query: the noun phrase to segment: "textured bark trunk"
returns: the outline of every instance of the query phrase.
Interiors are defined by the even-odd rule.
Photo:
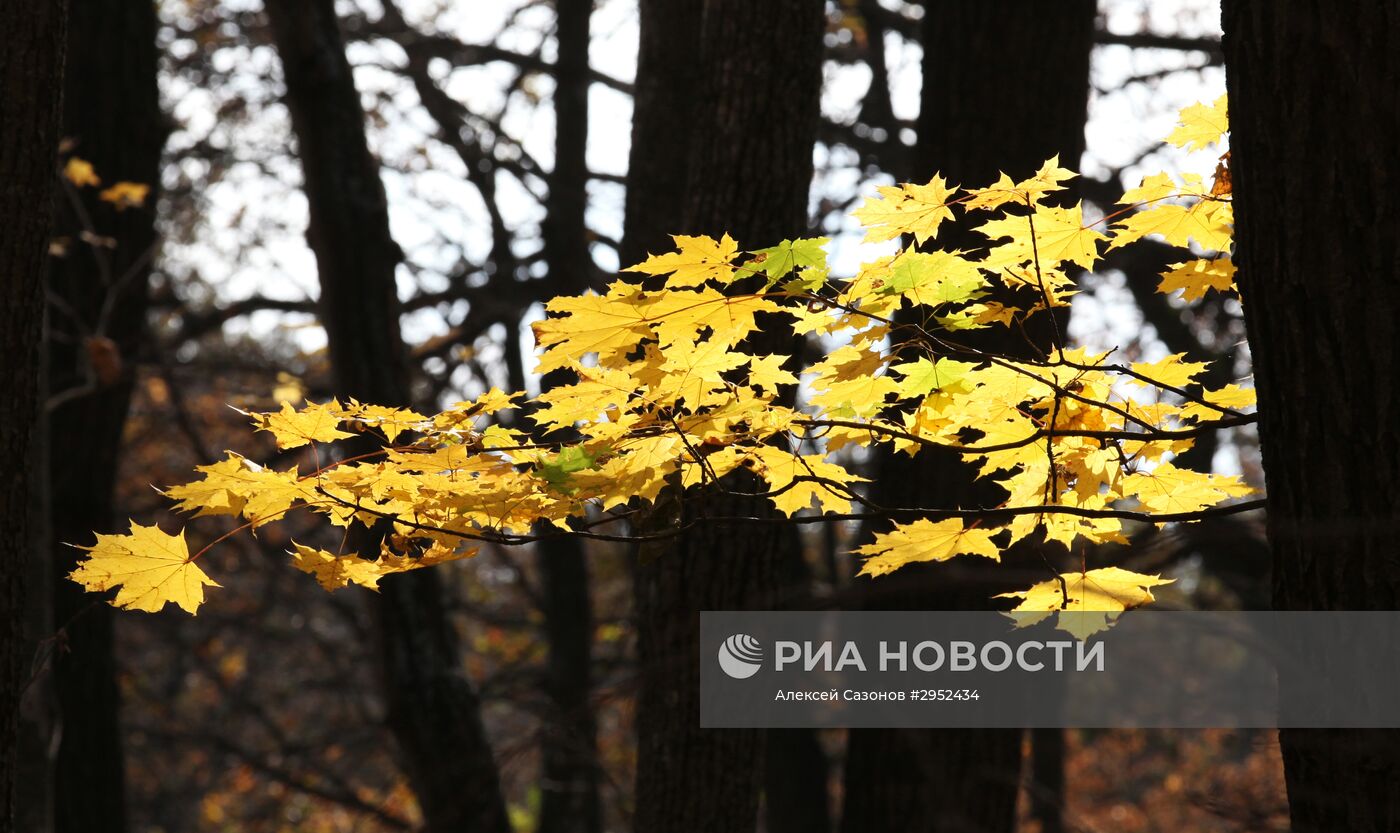
[[[105,187],[124,180],[151,186],[143,206],[120,209],[99,199],[97,189],[85,188],[60,201],[55,235],[70,239],[66,255],[50,259],[50,292],[63,302],[49,318],[47,395],[62,403],[48,414],[49,517],[54,624],[64,629],[66,650],[56,655],[55,679],[61,714],[61,740],[54,772],[54,829],[62,833],[126,829],[123,763],[113,639],[114,611],[65,578],[81,555],[69,543],[89,540],[93,531],[114,532],[113,491],[134,376],[133,368],[143,345],[148,279],[157,244],[154,226],[164,132],[157,85],[156,11],[153,4],[106,0],[84,3],[69,25],[63,136],[74,143],[73,153],[93,164]],[[85,229],[115,241],[113,248],[98,248],[79,242]]]
[[[670,3],[665,0],[639,0],[639,49],[633,100],[631,147],[629,155],[623,239],[619,257],[624,268],[643,261],[649,252],[665,251],[671,234],[677,233],[683,222],[688,150],[694,132],[693,112],[701,71],[699,64],[699,30],[703,3]]]
[[[31,497],[37,487],[31,446],[39,416],[42,323],[44,319],[44,261],[49,239],[56,150],[60,134],[60,110],[67,11],[65,4],[39,0],[12,0],[0,6],[0,107],[0,227],[0,335],[0,454],[0,833],[14,832],[17,793],[17,727],[20,696],[28,677],[30,655],[23,622],[26,572],[31,545]]]
[[[1400,524],[1400,438],[1395,419],[1400,400],[1395,371],[1400,356],[1400,234],[1400,96],[1400,8],[1382,0],[1351,3],[1344,12],[1321,2],[1257,3],[1226,0],[1223,16],[1232,130],[1231,143],[1236,215],[1236,259],[1259,397],[1259,425],[1269,502],[1268,532],[1273,552],[1274,602],[1277,609],[1397,609],[1400,605],[1400,569],[1395,543]],[[1400,831],[1400,734],[1393,730],[1353,731],[1284,730],[1280,734],[1293,826],[1298,831]]]
[[[593,617],[588,568],[580,538],[549,538],[536,545],[541,573],[546,637],[548,641],[547,686],[554,712],[544,730],[542,749],[543,780],[539,833],[597,833],[601,826],[595,720],[591,702]],[[573,295],[588,288],[592,269],[585,218],[588,176],[587,166],[590,21],[594,0],[556,0],[557,15],[554,108],[556,126],[555,165],[549,180],[549,199],[543,232],[548,278],[556,292]],[[564,382],[569,374],[556,372],[541,379],[542,392]]]
[[[722,0],[690,4],[645,0],[642,5],[642,32],[629,185],[624,266],[668,247],[664,233],[730,233],[745,246],[767,245],[805,233],[819,99],[823,4],[814,0],[768,3]],[[704,524],[671,546],[644,548],[635,576],[639,659],[643,670],[636,717],[639,736],[636,831],[750,831],[757,823],[762,733],[757,730],[701,730],[698,719],[698,614],[701,609],[737,609],[771,602],[780,552],[798,539],[779,527],[735,529]],[[710,513],[771,514],[767,502],[710,500]],[[792,336],[777,331],[764,334],[752,347],[766,352],[791,352]],[[768,39],[783,32],[783,48],[774,49]],[[654,522],[671,522],[658,510]]]
[[[1029,791],[1030,805],[1030,816],[1039,823],[1039,833],[1064,833],[1065,777],[1066,738],[1064,728],[1038,728],[1030,731],[1031,758]]]
[[[833,826],[829,785],[832,763],[826,754],[817,730],[805,728],[767,729],[765,735],[763,786],[764,830],[768,833],[827,833]]]
[[[766,833],[827,833],[833,826],[829,788],[832,762],[826,754],[817,730],[809,728],[767,729],[764,734],[763,803],[763,825]],[[794,540],[779,547],[777,570],[777,588],[772,608],[779,610],[808,610],[814,607],[811,570],[804,555],[802,543],[795,530],[788,530]]]
[[[543,747],[543,778],[539,833],[593,833],[601,828],[595,720],[591,701],[593,616],[585,554],[577,539],[557,538],[539,543],[546,635],[549,647],[547,686],[555,711],[546,731]]]
[[[1091,0],[1051,3],[1023,0],[991,4],[970,0],[928,4],[924,24],[924,82],[913,167],[917,181],[941,171],[951,183],[976,187],[991,184],[1002,170],[1018,179],[1031,175],[1052,154],[1074,168],[1082,155],[1095,4]],[[1020,776],[1020,729],[911,730],[872,729],[851,731],[848,750],[842,830],[848,833],[885,833],[889,831],[1012,831]],[[999,572],[976,564],[952,563],[908,568],[870,584],[867,606],[879,608],[984,609],[993,593],[1007,589]],[[988,506],[986,489],[972,489],[973,471],[954,455],[923,452],[917,458],[886,454],[880,458],[873,499],[882,506]],[[1021,333],[981,331],[963,340],[997,352],[1021,353],[1027,348]],[[952,232],[936,243],[941,249],[984,245],[985,240]],[[1029,335],[1046,349],[1049,327]]]
[[[326,328],[337,394],[386,405],[409,405],[411,395],[405,350],[400,330],[395,274],[403,254],[389,233],[387,205],[377,163],[367,148],[363,113],[338,28],[333,0],[270,0],[266,4],[287,87],[287,103],[297,138],[310,214],[307,238],[317,260],[321,289],[321,321]],[[480,717],[478,700],[462,668],[453,629],[442,605],[442,586],[436,571],[424,570],[382,579],[378,598],[388,719],[430,833],[454,833],[465,830],[506,831],[510,829],[494,760]],[[370,559],[378,556],[379,536],[371,532],[360,535],[356,544]]]

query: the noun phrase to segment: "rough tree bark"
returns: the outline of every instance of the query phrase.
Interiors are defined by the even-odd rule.
[[[732,0],[685,3],[644,0],[641,6],[641,36],[623,260],[628,265],[669,247],[666,233],[730,233],[743,245],[760,246],[804,234],[818,114],[823,6],[818,0],[760,3]],[[635,829],[643,832],[752,830],[757,822],[762,734],[756,730],[701,730],[698,724],[698,612],[703,609],[735,609],[762,603],[773,593],[780,551],[796,539],[788,534],[703,526],[670,547],[644,548],[634,576],[641,673],[637,720],[639,739]],[[773,332],[753,349],[791,352],[791,336]],[[726,507],[742,514],[772,512],[763,500],[763,505]],[[783,48],[773,48],[770,38],[781,31]]]
[[[764,732],[763,805],[763,826],[766,833],[826,833],[832,829],[833,820],[829,786],[832,762],[822,745],[819,731],[811,728],[769,728]],[[776,589],[772,610],[807,610],[819,606],[813,596],[813,576],[803,550],[803,543],[794,530],[789,530],[789,536],[777,546]]]
[[[406,353],[400,330],[395,274],[403,254],[390,235],[386,200],[377,163],[367,147],[363,112],[335,17],[333,0],[270,0],[266,4],[287,87],[286,98],[298,144],[310,214],[307,237],[317,261],[321,289],[320,316],[327,335],[337,394],[384,405],[408,405],[411,399]],[[435,570],[421,570],[384,579],[378,597],[388,719],[430,833],[476,830],[506,833],[510,828],[500,789],[497,768],[481,721],[479,701],[462,668],[454,632],[443,607],[440,577]],[[372,532],[356,542],[369,558],[377,557],[380,539]]]
[[[1260,3],[1226,0],[1223,7],[1236,219],[1236,258],[1259,399],[1259,426],[1269,502],[1268,531],[1273,552],[1274,602],[1278,609],[1400,609],[1400,568],[1395,544],[1400,525],[1400,437],[1395,418],[1400,402],[1394,371],[1400,359],[1400,175],[1400,8],[1383,0],[1361,0],[1341,10],[1322,2]],[[1400,734],[1392,730],[1284,730],[1280,734],[1293,826],[1298,831],[1400,831]]]
[[[39,420],[40,352],[44,311],[44,260],[49,238],[56,151],[60,133],[60,112],[67,13],[66,4],[39,0],[12,0],[0,6],[0,105],[0,224],[5,230],[0,239],[0,363],[0,506],[0,833],[13,832],[17,793],[16,733],[20,695],[29,672],[23,621],[27,553],[31,543],[31,494],[37,486],[30,445]]]
[[[123,764],[113,639],[114,611],[65,578],[82,554],[69,544],[89,540],[93,531],[114,532],[113,497],[122,437],[134,379],[134,367],[143,342],[149,272],[157,244],[154,225],[164,130],[157,85],[156,11],[152,3],[105,0],[83,4],[70,20],[65,85],[64,132],[74,154],[93,164],[105,187],[124,180],[151,186],[143,206],[119,208],[98,198],[98,189],[65,187],[67,193],[59,199],[55,235],[69,239],[66,255],[50,258],[50,293],[62,302],[51,307],[48,334],[47,394],[57,405],[48,415],[49,517],[54,624],[64,630],[66,648],[55,656],[55,679],[61,714],[61,741],[54,769],[54,829],[60,833],[126,829]],[[113,240],[111,249],[81,242],[85,230]]]
[[[554,714],[544,728],[542,748],[542,793],[539,833],[596,833],[601,827],[595,721],[591,703],[593,616],[588,568],[581,539],[554,536],[537,543],[548,651],[547,688]],[[549,180],[549,197],[543,230],[545,259],[552,291],[562,294],[578,294],[589,287],[592,268],[585,217],[588,176],[587,164],[590,22],[594,0],[555,0],[557,55],[555,70],[555,164]],[[555,372],[541,379],[542,392],[567,381],[568,372]]]
[[[1052,154],[1074,168],[1082,154],[1095,4],[1090,0],[1055,3],[1021,0],[991,4],[970,0],[928,4],[923,26],[924,80],[912,167],[919,182],[941,171],[951,183],[972,186],[991,184],[1002,170],[1017,178],[1030,175]],[[885,833],[889,831],[1012,831],[1021,765],[1021,731],[1004,729],[874,730],[851,731],[847,756],[842,830],[848,833]],[[1000,574],[973,565],[954,563],[906,568],[869,586],[867,604],[874,608],[979,609],[999,588]],[[955,457],[922,452],[915,459],[899,453],[880,457],[873,498],[881,505],[971,506],[987,497],[973,493],[971,469]],[[998,331],[984,334],[977,346],[1003,352],[1025,351],[1023,337]],[[936,244],[943,249],[982,245],[985,240],[945,236]],[[1046,332],[1032,335],[1044,344]]]

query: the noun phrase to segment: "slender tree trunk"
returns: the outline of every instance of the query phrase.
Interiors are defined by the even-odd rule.
[[[1389,2],[1366,0],[1338,8],[1318,2],[1256,3],[1226,0],[1223,13],[1232,131],[1230,140],[1236,212],[1236,258],[1259,399],[1259,427],[1269,501],[1268,532],[1273,552],[1274,602],[1278,609],[1400,609],[1400,562],[1396,557],[1396,534],[1400,527],[1400,434],[1395,427],[1400,395],[1394,372],[1400,359],[1400,214],[1400,8]],[[1393,730],[1283,730],[1280,734],[1293,826],[1298,831],[1400,831],[1400,734]]]
[[[44,311],[44,261],[49,239],[56,150],[60,132],[60,112],[67,13],[65,4],[39,0],[12,0],[0,5],[0,125],[0,224],[5,230],[0,236],[0,369],[0,519],[0,833],[13,832],[17,793],[17,727],[20,696],[29,672],[23,621],[26,571],[31,540],[31,496],[36,487],[31,441],[39,420],[40,352]]]
[[[823,748],[818,729],[803,728],[769,728],[764,732],[763,820],[766,833],[827,833],[833,826],[829,787],[832,762]],[[779,610],[808,610],[814,607],[812,574],[804,553],[802,541],[795,530],[789,530],[789,538],[778,548],[777,587],[772,608]]]
[[[818,0],[766,3],[731,0],[685,3],[644,0],[623,265],[641,260],[646,252],[669,249],[664,233],[730,233],[744,246],[762,246],[804,234],[818,114],[823,6]],[[637,718],[639,741],[635,829],[643,832],[752,830],[757,823],[762,733],[757,730],[701,730],[698,718],[698,614],[701,609],[737,609],[771,602],[781,550],[793,546],[797,538],[775,526],[769,531],[701,526],[671,547],[644,548],[636,573],[636,607],[642,675]],[[711,497],[710,511],[756,514],[773,512],[765,500],[730,506]],[[791,335],[775,331],[762,335],[754,350],[792,352]],[[782,49],[771,47],[772,33],[782,33]]]
[[[92,530],[114,532],[113,497],[122,437],[134,379],[133,369],[143,344],[148,279],[157,244],[154,225],[164,133],[157,86],[156,12],[152,3],[104,0],[82,4],[70,19],[63,132],[75,155],[92,163],[105,188],[123,180],[151,187],[142,206],[120,208],[99,198],[99,189],[64,186],[68,193],[60,199],[56,235],[68,240],[65,254],[50,259],[50,292],[63,302],[52,309],[48,335],[48,396],[61,404],[48,414],[49,515],[54,623],[65,631],[65,650],[56,655],[55,672],[61,715],[61,737],[54,777],[54,825],[59,833],[126,830],[124,772],[118,713],[119,700],[112,640],[114,611],[65,578],[81,555],[69,543],[89,539]],[[85,231],[111,239],[115,245],[98,247],[81,242]]]
[[[588,833],[601,829],[595,723],[591,701],[593,618],[585,553],[576,538],[548,539],[539,545],[546,634],[549,646],[547,689],[556,710],[552,725],[547,726],[543,750],[543,780],[539,833]],[[561,540],[573,546],[560,546]]]
[[[1063,815],[1065,798],[1065,767],[1066,745],[1065,730],[1060,728],[1039,728],[1030,730],[1031,760],[1029,783],[1030,815],[1040,824],[1039,833],[1064,833],[1065,827]]]
[[[395,275],[402,253],[390,235],[386,200],[377,163],[367,148],[363,114],[334,13],[334,0],[268,0],[266,5],[283,70],[310,211],[307,237],[317,261],[321,287],[321,320],[327,332],[337,394],[386,405],[407,405],[411,399],[405,348],[400,330]],[[382,579],[379,606],[388,720],[431,833],[510,830],[496,767],[481,719],[479,701],[462,668],[454,631],[443,607],[441,582],[437,571],[422,570]],[[379,535],[366,533],[356,543],[368,558],[378,557]]]
[[[593,617],[588,569],[581,539],[555,536],[536,543],[541,573],[546,635],[548,642],[547,689],[555,713],[545,728],[542,752],[543,778],[539,833],[597,833],[601,826],[595,722],[591,704]],[[555,153],[544,231],[545,258],[551,285],[561,294],[576,294],[589,287],[592,268],[585,218],[588,176],[587,166],[590,22],[594,0],[555,0],[557,53],[554,100],[556,130]],[[566,380],[567,372],[556,372],[541,379],[542,392]]]
[[[1064,165],[1076,166],[1084,148],[1084,125],[1095,5],[1092,0],[1052,3],[1024,0],[996,3],[954,0],[928,4],[924,22],[924,82],[913,167],[919,182],[941,171],[952,183],[976,187],[992,183],[1001,170],[1019,179],[1033,174],[1048,157],[1058,153]],[[1012,831],[1020,775],[1022,731],[1013,729],[957,729],[915,730],[871,729],[850,732],[842,829],[846,833],[882,833],[897,831]],[[969,563],[908,567],[869,586],[867,606],[879,608],[984,609],[1002,581],[1001,574]],[[953,454],[920,453],[917,458],[888,453],[880,458],[873,499],[881,505],[968,506],[989,499],[972,486],[974,471]],[[978,346],[998,352],[1025,352],[1023,335],[999,331],[977,332]],[[984,241],[947,235],[936,244],[942,249],[983,245]],[[1030,335],[1047,348],[1048,329]]]

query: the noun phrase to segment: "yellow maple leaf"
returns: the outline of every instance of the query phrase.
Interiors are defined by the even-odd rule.
[[[735,279],[735,270],[731,263],[738,253],[738,244],[726,233],[718,242],[708,236],[694,236],[672,235],[678,251],[659,255],[649,255],[648,260],[624,270],[655,275],[672,274],[666,284],[670,287],[691,287],[701,285],[707,280],[714,280],[720,283],[728,283]]]
[[[614,284],[606,295],[589,294],[557,297],[545,304],[552,317],[537,321],[531,325],[538,347],[542,350],[536,372],[542,374],[580,360],[590,353],[596,353],[602,361],[618,354],[628,353],[651,334],[649,323],[654,300],[644,296],[639,287]]]
[[[1045,162],[1035,176],[1015,183],[1003,172],[992,186],[982,189],[969,189],[970,198],[965,205],[969,209],[981,208],[989,209],[998,207],[1009,202],[1020,204],[1037,203],[1047,194],[1065,189],[1060,183],[1075,177],[1076,173],[1060,166],[1059,156],[1057,155]]]
[[[1105,239],[1105,235],[1083,225],[1082,202],[1069,209],[1037,206],[1031,217],[1012,215],[989,221],[976,229],[992,240],[1011,238],[1009,242],[997,246],[990,251],[983,266],[997,271],[1003,267],[1039,262],[1041,268],[1051,268],[1064,261],[1072,262],[1086,269],[1091,269],[1098,258],[1097,243]],[[1032,240],[1030,228],[1033,223],[1035,232]]]
[[[851,214],[867,229],[865,241],[878,242],[894,239],[903,234],[912,234],[920,244],[935,236],[940,223],[954,217],[948,205],[958,186],[948,187],[942,176],[934,176],[926,185],[903,184],[898,186],[882,186],[877,189],[879,196],[867,197],[863,205]]]
[[[1246,388],[1236,384],[1229,384],[1217,390],[1203,392],[1202,399],[1213,405],[1232,410],[1239,411],[1256,405],[1256,392],[1254,388]],[[1183,419],[1206,421],[1221,419],[1227,415],[1220,410],[1197,402],[1190,402],[1182,408],[1181,415]]]
[[[1173,583],[1174,579],[1163,579],[1158,575],[1145,575],[1115,567],[1107,567],[1081,572],[1063,573],[1056,578],[1041,582],[1025,590],[999,594],[995,598],[1022,599],[1011,612],[1019,627],[1035,624],[1053,612],[1060,611],[1059,626],[1082,639],[1095,632],[1106,629],[1120,612],[1155,601],[1151,588]]]
[[[1185,247],[1192,238],[1205,249],[1221,251],[1230,249],[1233,233],[1232,210],[1228,203],[1201,200],[1189,206],[1170,204],[1160,205],[1134,214],[1116,224],[1109,249],[1118,248],[1152,234],[1161,235],[1169,245]]]
[[[661,369],[667,374],[658,392],[665,397],[684,400],[688,407],[694,408],[705,400],[705,395],[711,391],[725,387],[726,381],[722,374],[747,362],[751,357],[745,354],[732,351],[724,342],[705,341],[698,344],[683,342],[678,343],[668,350]]]
[[[579,381],[573,384],[556,387],[540,395],[536,401],[544,406],[530,416],[533,421],[546,428],[566,428],[584,420],[596,420],[602,414],[624,408],[639,386],[637,380],[625,372],[608,368],[583,368],[578,371]]]
[[[1173,354],[1155,362],[1138,362],[1131,365],[1132,370],[1160,385],[1179,388],[1187,385],[1206,369],[1206,363],[1185,361],[1185,354]],[[1140,386],[1148,384],[1139,379],[1131,378],[1128,382]]]
[[[343,413],[338,404],[333,401],[327,404],[308,404],[299,410],[284,401],[281,411],[255,415],[255,423],[259,429],[273,434],[279,449],[286,450],[306,445],[313,442],[330,442],[355,435],[339,429]]]
[[[749,361],[752,357],[748,355],[731,351],[725,344],[707,341],[698,344],[689,342],[680,342],[667,351],[661,368],[667,372],[702,378],[723,384],[722,373],[733,369]]]
[[[939,357],[933,363],[922,357],[915,361],[893,365],[892,369],[903,377],[899,382],[899,393],[902,398],[911,398],[925,396],[937,390],[961,389],[960,381],[977,366],[975,364]]]
[[[77,546],[89,554],[68,577],[90,591],[99,592],[116,587],[121,588],[111,603],[118,608],[158,613],[170,601],[194,615],[204,600],[204,586],[220,586],[191,561],[183,530],[177,535],[169,535],[155,526],[144,527],[132,521],[129,534],[98,534],[94,546]]]
[[[668,301],[664,309],[658,311],[655,329],[660,346],[665,350],[683,342],[698,341],[700,332],[707,326],[710,330],[709,340],[724,343],[731,347],[736,346],[757,328],[756,317],[759,313],[781,311],[780,307],[769,299],[759,296],[744,296],[728,297],[708,288],[697,293],[672,292],[667,294],[681,297]]]
[[[97,186],[101,184],[101,179],[97,175],[91,163],[79,157],[73,156],[68,159],[63,169],[63,175],[69,182],[78,187]]]
[[[1191,150],[1199,150],[1219,142],[1221,138],[1229,129],[1227,95],[1222,95],[1211,104],[1199,103],[1184,108],[1179,115],[1179,126],[1167,136],[1166,141],[1174,145]]]
[[[1000,551],[990,540],[1001,530],[965,526],[961,519],[954,518],[936,522],[924,519],[897,526],[888,533],[877,534],[873,542],[858,548],[857,552],[868,557],[860,570],[860,575],[881,576],[913,563],[945,561],[957,555],[980,555],[1000,562]]]
[[[1157,291],[1164,294],[1182,290],[1185,301],[1196,301],[1203,297],[1207,291],[1229,292],[1235,290],[1234,279],[1236,267],[1227,255],[1213,259],[1195,259],[1181,263],[1172,264],[1168,272],[1163,272]]]
[[[508,394],[493,386],[490,390],[473,400],[458,402],[431,418],[431,426],[433,430],[449,433],[449,435],[459,437],[464,433],[473,436],[476,419],[505,410],[519,408],[515,401],[526,394],[520,392]],[[501,425],[497,424],[488,427],[502,429]],[[505,444],[512,445],[517,444],[512,442]]]
[[[378,581],[385,576],[475,556],[479,549],[469,548],[460,552],[452,545],[436,543],[420,556],[400,556],[386,553],[373,562],[356,555],[338,555],[293,542],[294,550],[288,553],[293,556],[293,567],[314,576],[323,589],[335,590],[353,583],[378,591]]]
[[[1160,172],[1143,178],[1138,187],[1127,190],[1118,201],[1119,204],[1130,205],[1140,203],[1155,202],[1178,194],[1178,185],[1165,173]]]
[[[690,453],[679,435],[673,433],[626,440],[625,453],[614,456],[594,468],[574,473],[569,481],[581,489],[598,491],[603,509],[608,510],[625,505],[637,499],[654,501],[666,485],[667,478],[680,467],[679,455]]]
[[[820,378],[813,383],[813,388],[820,391],[809,399],[810,403],[820,408],[826,415],[844,418],[873,416],[884,408],[887,397],[899,390],[899,384],[887,375],[861,375],[848,379]]]
[[[815,476],[843,486],[865,481],[841,466],[824,460],[822,455],[800,455],[772,446],[762,445],[751,449],[750,461],[773,490],[785,490],[769,498],[780,511],[789,516],[815,505],[823,512],[847,512],[850,508],[850,500],[831,486],[817,481],[800,479]]]
[[[781,385],[797,385],[798,378],[782,366],[787,360],[787,356],[772,355],[762,357],[752,357],[748,358],[749,368],[747,380],[748,385],[762,389],[770,395],[776,395]]]
[[[166,496],[179,502],[176,509],[195,512],[196,516],[211,515],[243,515],[257,526],[278,518],[297,500],[315,499],[315,492],[300,482],[295,469],[283,472],[264,467],[231,452],[226,460],[195,469],[205,475],[202,480],[171,487],[164,492]]]
[[[1121,479],[1116,488],[1124,497],[1135,497],[1147,510],[1158,513],[1178,513],[1193,512],[1216,505],[1227,499],[1253,493],[1253,488],[1241,482],[1238,476],[1198,472],[1187,469],[1180,469],[1171,463],[1162,463],[1150,471],[1131,474]]]
[[[390,443],[394,442],[400,434],[421,429],[428,418],[409,409],[352,403],[344,418],[349,418],[380,429]]]
[[[1009,525],[1012,544],[1038,529],[1042,531],[1046,542],[1058,542],[1071,551],[1075,542],[1082,538],[1094,543],[1129,543],[1122,533],[1122,521],[1116,518],[1088,517],[1055,512],[1040,514],[1025,514],[1015,517]],[[1044,498],[1048,466],[1032,459],[1032,465],[1026,465],[1024,473],[1008,481],[1008,490],[1013,493],[1012,505],[1032,505],[1036,503],[1052,503],[1089,509],[1102,509],[1106,507],[1106,498],[1098,494],[1082,496],[1074,489],[1065,490],[1048,502]]]
[[[113,204],[120,211],[130,207],[142,207],[150,191],[150,185],[125,181],[121,181],[100,192],[99,199]]]

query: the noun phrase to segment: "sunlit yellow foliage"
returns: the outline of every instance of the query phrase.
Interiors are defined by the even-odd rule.
[[[943,561],[958,555],[980,555],[1000,561],[1000,551],[991,539],[997,531],[965,527],[961,521],[955,519],[936,522],[920,519],[884,534],[876,534],[874,542],[858,548],[857,552],[868,557],[861,570],[861,575],[879,576],[892,572],[910,563],[933,561]]]
[[[1173,580],[1141,574],[1114,567],[1058,575],[1026,590],[1003,594],[997,597],[1022,600],[1011,612],[1021,626],[1033,624],[1058,611],[1059,626],[1082,638],[1106,628],[1117,615],[1127,609],[1147,604],[1155,599],[1150,588],[1172,583]]]
[[[384,555],[372,562],[355,555],[339,555],[294,543],[291,554],[294,567],[314,576],[324,589],[334,590],[352,583],[377,590],[378,580],[386,575],[403,572],[475,555],[478,549],[472,546],[459,553],[455,548],[441,547],[414,556]]]
[[[97,535],[97,542],[90,547],[80,547],[90,554],[71,574],[71,578],[92,591],[121,588],[111,602],[116,607],[156,613],[172,602],[192,614],[204,602],[204,586],[218,586],[190,557],[183,530],[177,535],[170,535],[155,526],[141,526],[133,522],[127,535]]]
[[[383,575],[471,556],[478,541],[517,545],[547,534],[626,536],[644,518],[648,536],[683,535],[692,524],[772,522],[773,518],[727,517],[714,496],[737,492],[772,502],[774,513],[841,519],[899,519],[861,548],[864,575],[878,576],[911,564],[974,554],[995,560],[1015,542],[1070,546],[1124,540],[1125,523],[1189,522],[1250,492],[1237,478],[1181,469],[1172,461],[1204,431],[1251,422],[1252,390],[1234,384],[1208,391],[1199,382],[1206,367],[1181,355],[1127,365],[1058,340],[1049,354],[1000,355],[963,346],[962,331],[1006,327],[1017,331],[1067,300],[1104,251],[1155,234],[1173,246],[1195,245],[1220,256],[1185,251],[1159,289],[1194,299],[1231,288],[1229,189],[1208,189],[1200,176],[1149,176],[1111,216],[1086,224],[1081,208],[1055,199],[1072,174],[1052,158],[1030,178],[961,191],[937,175],[924,185],[884,186],[855,212],[871,242],[903,240],[907,245],[864,263],[852,276],[832,276],[821,237],[750,250],[730,237],[674,237],[675,250],[651,255],[598,293],[555,298],[535,327],[539,372],[567,370],[572,379],[529,402],[495,389],[433,415],[351,401],[292,405],[250,418],[284,450],[302,449],[300,465],[262,467],[237,454],[198,470],[202,478],[164,491],[183,512],[237,518],[253,529],[297,510],[321,514],[341,538],[382,540],[380,556],[295,544],[292,563],[330,589],[353,583],[373,588]],[[135,525],[129,536],[102,536],[73,578],[96,591],[119,586],[118,605],[153,611],[171,600],[194,612],[208,583],[179,538]],[[882,507],[848,466],[847,449],[883,445],[905,454],[955,453],[1007,496],[1001,504],[973,511],[958,506]],[[1148,602],[1161,579],[1112,568],[1060,575],[1017,594],[1020,613],[1117,611]],[[1217,141],[1224,126],[1224,100],[1187,111],[1173,140],[1194,148]],[[822,351],[809,361],[757,349],[755,336],[774,328],[822,339]],[[942,225],[961,224],[988,239],[978,250],[939,248]],[[323,446],[360,436],[353,458]],[[652,512],[661,503],[698,507],[698,511]]]
[[[101,179],[96,173],[93,165],[88,161],[76,156],[72,156],[66,162],[63,169],[63,176],[73,185],[78,187],[97,186],[101,185]]]
[[[1211,104],[1198,103],[1187,107],[1180,113],[1179,126],[1165,139],[1169,143],[1192,150],[1199,150],[1217,144],[1228,130],[1227,97],[1223,95]]]
[[[1195,259],[1182,263],[1172,264],[1169,271],[1162,273],[1158,291],[1164,293],[1170,293],[1180,289],[1186,301],[1196,301],[1205,296],[1208,290],[1220,292],[1229,292],[1233,290],[1236,267],[1227,255],[1211,259]]]
[[[99,198],[114,205],[120,211],[130,207],[142,207],[149,193],[150,187],[146,184],[122,181],[100,192]]]

